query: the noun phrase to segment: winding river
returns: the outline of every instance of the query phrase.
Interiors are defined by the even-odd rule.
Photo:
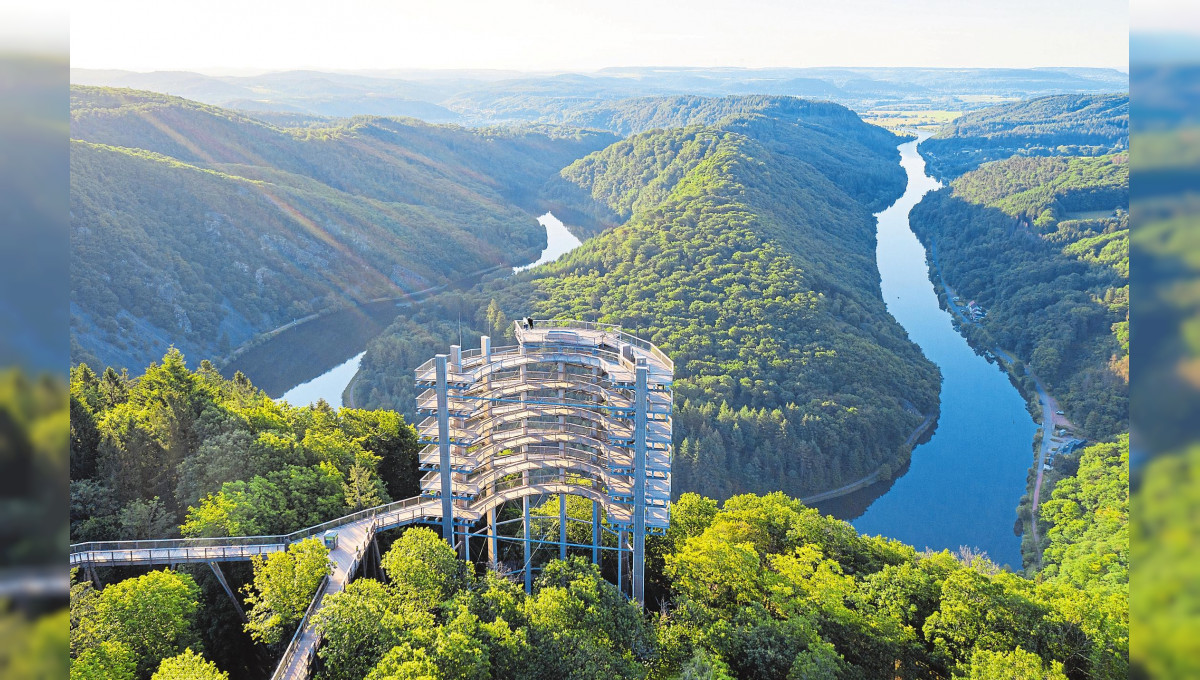
[[[933,436],[915,448],[909,466],[898,479],[877,483],[841,497],[815,504],[824,512],[851,521],[859,531],[896,538],[920,548],[955,549],[966,545],[986,552],[998,563],[1020,568],[1020,539],[1013,533],[1016,506],[1024,491],[1036,426],[1025,409],[1024,401],[999,367],[974,352],[952,325],[950,313],[942,309],[929,277],[925,250],[909,227],[907,214],[926,193],[940,186],[926,174],[914,140],[900,145],[902,164],[909,177],[905,194],[878,216],[878,259],[882,293],[890,312],[942,372],[941,413]],[[236,366],[270,394],[298,405],[324,399],[335,407],[342,404],[342,393],[355,374],[367,342],[384,328],[397,311],[393,302],[334,313],[290,330],[240,357]],[[556,218],[549,212],[537,219],[547,229],[548,245],[537,260],[514,271],[551,261],[581,244]]]
[[[889,311],[943,374],[940,415],[932,438],[915,448],[908,469],[897,479],[872,485],[846,496],[816,504],[822,511],[850,521],[862,533],[887,535],[920,548],[955,549],[965,545],[984,551],[998,564],[1021,568],[1020,539],[1014,532],[1015,509],[1026,488],[1026,476],[1032,460],[1032,443],[1037,427],[1026,410],[1025,402],[1000,367],[975,352],[953,326],[951,313],[942,309],[929,275],[925,249],[910,228],[907,215],[926,193],[941,185],[925,173],[925,162],[916,149],[919,140],[900,145],[901,163],[908,175],[907,190],[893,205],[878,214],[877,258],[883,296]]]

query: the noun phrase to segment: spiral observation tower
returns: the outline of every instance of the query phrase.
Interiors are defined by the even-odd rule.
[[[561,556],[587,550],[598,564],[604,551],[617,552],[617,585],[640,603],[644,601],[645,535],[665,532],[670,512],[673,361],[652,344],[622,331],[618,326],[570,320],[536,320],[527,318],[513,323],[517,345],[494,348],[486,335],[477,349],[465,350],[455,345],[417,368],[419,425],[422,497],[438,502],[442,535],[469,558],[473,540],[483,540],[488,562],[500,564],[502,548],[512,555],[519,543],[526,588],[531,586],[534,550],[548,546]],[[579,496],[592,502],[591,521],[568,517],[566,496]],[[571,521],[590,523],[591,543],[568,542],[568,526]],[[530,510],[554,496],[558,498],[557,516],[543,510],[532,516]],[[557,518],[557,536],[538,533],[537,521]]]

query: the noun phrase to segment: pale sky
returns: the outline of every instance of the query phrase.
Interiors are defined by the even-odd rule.
[[[587,71],[610,66],[1009,66],[1088,66],[1128,68],[1129,0],[572,0],[314,0],[205,0],[191,3],[171,0],[80,0],[72,5],[70,47],[73,67],[201,71],[309,69],[478,68]]]
[[[1200,4],[1195,0],[1131,0],[1130,5],[1131,12],[1130,19],[1131,29],[1138,31],[1200,33]]]

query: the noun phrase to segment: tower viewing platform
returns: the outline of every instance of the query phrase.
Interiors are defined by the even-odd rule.
[[[489,560],[497,560],[500,541],[522,541],[526,585],[531,581],[531,546],[548,542],[532,539],[530,505],[556,494],[559,498],[560,554],[566,555],[566,495],[582,496],[593,503],[591,556],[597,562],[604,547],[601,530],[615,531],[619,584],[623,588],[625,561],[629,557],[629,594],[641,602],[644,594],[644,546],[646,533],[664,532],[668,525],[671,490],[671,425],[673,361],[653,345],[614,326],[581,321],[524,319],[513,323],[517,345],[494,348],[486,335],[478,348],[464,351],[456,345],[416,369],[416,384],[425,390],[417,397],[417,413],[426,416],[417,426],[421,443],[422,495],[441,502],[443,536],[469,554],[471,537],[485,539]],[[522,509],[520,538],[502,533],[496,516],[505,503],[520,501]],[[484,529],[472,532],[471,526],[484,522]]]

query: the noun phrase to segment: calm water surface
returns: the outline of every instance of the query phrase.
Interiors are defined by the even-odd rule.
[[[924,172],[925,166],[914,141],[900,145],[902,164],[910,177],[906,192],[896,203],[878,215],[878,261],[883,295],[889,310],[931,361],[940,367],[943,377],[940,418],[932,438],[915,448],[907,472],[897,480],[877,484],[845,497],[816,504],[823,511],[851,521],[860,532],[893,537],[920,548],[955,549],[964,545],[985,550],[996,563],[1021,567],[1020,538],[1014,534],[1015,509],[1024,491],[1036,426],[1025,408],[1025,402],[1000,368],[976,353],[953,327],[950,313],[941,309],[927,267],[925,250],[908,225],[908,213],[924,194],[941,186]]]
[[[562,255],[581,245],[581,241],[576,237],[564,226],[562,222],[551,213],[548,212],[538,218],[538,222],[546,228],[548,244],[538,259],[531,263],[523,266],[514,267],[513,272],[519,272],[555,260]]]
[[[265,343],[248,351],[224,369],[228,375],[239,369],[256,385],[273,397],[283,399],[294,405],[305,405],[323,399],[335,408],[343,405],[342,395],[358,370],[367,343],[385,328],[401,310],[394,302],[368,304],[357,308],[343,310],[287,330]],[[513,269],[515,273],[554,260],[582,243],[552,213],[548,212],[536,219],[546,229],[548,244],[536,261]]]
[[[314,403],[323,398],[334,408],[339,408],[343,405],[342,398],[344,390],[357,372],[365,352],[361,352],[352,358],[315,378],[292,388],[282,395],[281,399],[295,405],[300,405]]]

